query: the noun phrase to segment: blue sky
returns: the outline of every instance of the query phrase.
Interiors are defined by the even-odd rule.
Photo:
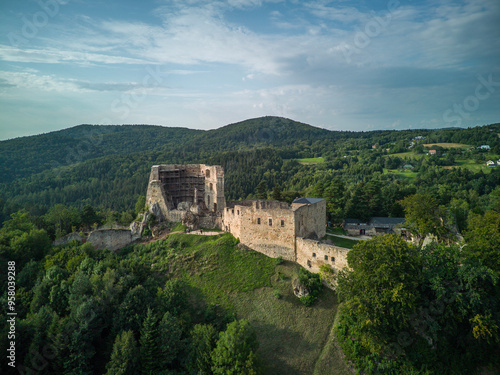
[[[180,0],[135,1],[127,0],[3,0],[0,7],[0,139],[43,133],[82,124],[149,124],[209,129],[250,118],[268,115],[282,116],[332,130],[356,130],[462,127],[500,122],[500,2],[496,0],[446,0],[428,1],[404,0],[370,1],[226,0],[222,1]]]

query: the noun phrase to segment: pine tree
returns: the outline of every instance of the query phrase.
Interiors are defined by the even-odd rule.
[[[176,359],[181,347],[181,343],[182,329],[177,319],[171,313],[167,311],[160,322],[159,327],[158,339],[159,345],[161,367],[164,369],[172,364],[172,362]]]
[[[146,317],[144,320],[141,332],[140,343],[141,372],[146,375],[155,374],[158,369],[158,354],[157,338],[158,334],[156,326],[157,324],[157,320],[152,310],[148,308]]]
[[[267,184],[262,180],[258,185],[256,189],[256,195],[258,199],[267,199]]]
[[[116,338],[113,347],[111,358],[106,367],[107,371],[106,375],[133,375],[137,373],[138,354],[139,355],[136,341],[134,336],[133,331],[121,331],[119,335]]]
[[[218,336],[217,331],[214,326],[210,324],[204,325],[199,324],[194,326],[191,332],[191,340],[190,359],[188,365],[188,369],[194,373],[202,375],[207,375],[212,373],[211,371],[212,361],[211,354],[216,344]]]
[[[279,185],[275,185],[272,195],[272,199],[277,201],[281,201],[282,199],[281,189],[280,189]]]

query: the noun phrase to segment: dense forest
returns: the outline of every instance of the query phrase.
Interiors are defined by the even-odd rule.
[[[347,359],[362,374],[468,374],[499,370],[500,324],[500,168],[485,163],[500,160],[500,124],[458,129],[352,132],[334,132],[276,117],[263,117],[208,131],[152,126],[99,126],[83,125],[53,133],[0,142],[0,265],[4,271],[15,261],[17,333],[24,343],[16,347],[18,359],[41,374],[248,374],[273,373],[263,365],[274,362],[259,344],[260,331],[234,311],[216,282],[206,290],[201,277],[226,263],[238,270],[227,293],[262,290],[286,281],[279,263],[241,250],[232,235],[201,239],[186,235],[173,235],[162,241],[133,245],[116,254],[74,242],[64,246],[52,247],[52,240],[74,231],[88,231],[103,225],[129,225],[144,209],[147,184],[151,166],[162,163],[204,163],[224,166],[226,200],[254,198],[290,201],[299,196],[326,198],[329,226],[339,226],[345,218],[367,219],[376,216],[404,217],[415,242],[410,244],[390,234],[356,244],[348,256],[350,269],[339,272],[335,297],[341,301],[333,334]],[[2,271],[3,294],[0,300],[6,312],[9,307],[8,274]],[[8,348],[8,323],[3,319],[0,346]],[[330,298],[323,291],[317,304]],[[274,291],[274,299],[281,300],[283,292]],[[429,234],[435,241],[423,246]],[[2,373],[10,370],[2,361]]]
[[[277,117],[267,117],[246,121],[210,131],[201,131],[153,126],[94,126],[84,125],[58,132],[0,142],[0,209],[2,222],[8,219],[10,214],[24,208],[38,217],[57,204],[80,209],[89,204],[105,215],[133,209],[138,197],[145,194],[151,165],[162,163],[202,163],[223,165],[226,173],[226,199],[235,200],[256,196],[258,184],[270,198],[273,190],[278,189],[290,200],[301,194],[329,198],[329,215],[332,220],[340,220],[344,217],[399,216],[403,213],[396,201],[418,191],[429,191],[442,205],[463,206],[478,212],[495,204],[495,194],[491,195],[500,182],[500,168],[487,168],[484,162],[500,158],[499,125],[462,129],[353,132],[333,132]],[[437,150],[436,155],[426,155],[428,148],[423,144],[442,144],[428,147]],[[477,148],[482,145],[489,145],[488,152]],[[460,146],[446,148],[447,143]]]

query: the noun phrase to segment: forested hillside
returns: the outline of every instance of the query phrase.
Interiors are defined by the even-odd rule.
[[[160,163],[202,163],[223,165],[226,172],[226,198],[234,200],[256,196],[259,183],[262,196],[271,197],[273,189],[289,201],[299,194],[329,198],[329,219],[339,220],[344,217],[399,216],[403,213],[396,201],[421,189],[431,192],[442,204],[466,205],[472,209],[483,210],[493,204],[490,195],[500,183],[498,168],[487,168],[485,164],[489,159],[496,161],[500,157],[499,124],[468,129],[460,129],[354,132],[334,132],[276,117],[264,117],[226,126],[216,130],[204,131],[153,126],[80,126],[58,132],[0,142],[1,173],[0,206],[2,222],[22,207],[39,216],[57,203],[80,209],[88,204],[107,215],[132,209],[139,196],[144,195],[151,166]],[[437,149],[436,155],[425,155],[429,148]],[[476,147],[489,144],[490,150],[482,151]]]

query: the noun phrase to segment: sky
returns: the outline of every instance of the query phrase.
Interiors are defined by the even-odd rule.
[[[280,116],[331,130],[365,131],[383,129],[466,127],[500,122],[500,0],[335,0],[226,0],[214,1],[192,0],[2,0],[0,7],[0,139],[39,134],[83,124],[146,124],[207,129],[261,116]]]

